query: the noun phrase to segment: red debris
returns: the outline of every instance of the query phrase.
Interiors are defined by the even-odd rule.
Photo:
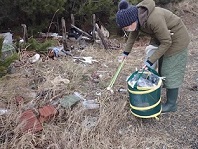
[[[34,113],[33,112],[32,110],[25,110],[27,111],[23,112],[19,120],[19,123],[22,124],[22,129],[21,127],[22,132],[25,132],[30,131],[34,133],[35,132],[41,131],[43,129],[41,124]]]
[[[46,105],[48,106],[45,106],[41,108],[39,108],[40,117],[39,118],[40,122],[42,123],[46,121],[51,119],[52,118],[57,114],[57,110],[51,105]]]
[[[18,95],[19,96],[15,96],[15,100],[17,104],[18,105],[19,105],[24,102],[24,98],[23,97]]]

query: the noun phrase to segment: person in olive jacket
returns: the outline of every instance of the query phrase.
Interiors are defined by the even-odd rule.
[[[163,82],[166,89],[166,94],[167,98],[166,102],[162,106],[162,112],[174,112],[177,110],[177,106],[176,101],[177,101],[179,88],[182,84],[184,77],[186,65],[187,61],[188,53],[187,47],[190,41],[190,39],[186,28],[180,17],[179,17],[168,10],[155,6],[155,2],[152,0],[144,0],[135,6],[130,4],[125,0],[121,0],[118,5],[118,10],[116,14],[116,21],[118,26],[124,30],[130,32],[125,49],[120,57],[123,58],[128,56],[132,49],[133,45],[139,34],[140,31],[151,36],[150,45],[156,46],[158,47],[152,55],[148,57],[145,63],[145,67],[152,67],[153,64],[158,61],[159,62],[158,69],[160,75],[167,78]]]

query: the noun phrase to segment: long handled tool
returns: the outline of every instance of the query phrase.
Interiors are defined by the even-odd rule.
[[[111,91],[112,94],[113,92],[112,88],[113,86],[113,85],[115,82],[124,64],[125,60],[125,58],[124,58],[118,68],[110,83],[108,87],[107,86],[107,90]]]

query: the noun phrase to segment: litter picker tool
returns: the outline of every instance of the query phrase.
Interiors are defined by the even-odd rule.
[[[112,94],[113,92],[112,88],[121,70],[124,64],[125,60],[125,57],[120,64],[117,70],[110,83],[108,87],[107,86],[107,90],[111,91]]]

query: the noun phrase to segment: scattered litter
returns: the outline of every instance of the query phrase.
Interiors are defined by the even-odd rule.
[[[82,103],[84,107],[84,108],[89,109],[98,109],[100,107],[99,103],[95,100],[84,100]]]
[[[51,58],[63,56],[70,55],[71,56],[73,55],[69,52],[71,51],[65,51],[63,46],[58,46],[60,47],[49,47],[48,50],[48,56]]]
[[[97,97],[98,96],[101,96],[102,95],[101,92],[96,92]]]
[[[100,79],[101,78],[104,76],[101,74],[98,75]]]
[[[77,41],[78,39],[82,34],[82,32],[81,32],[75,28],[73,27],[72,26],[68,32],[68,38],[72,38],[72,37],[76,39]]]
[[[128,81],[129,85],[132,87],[136,86],[134,85],[137,84],[137,86],[142,87],[153,87],[157,85],[160,79],[161,78],[156,75],[150,72],[146,73],[141,74],[143,73],[139,72],[137,72],[139,73],[135,74],[133,78]]]
[[[20,43],[24,43],[25,42],[24,39],[20,39],[19,42]]]
[[[54,38],[62,37],[63,36],[59,36],[58,33],[45,33],[39,32],[39,35],[43,38],[49,37]]]
[[[95,83],[99,83],[101,81],[98,79],[93,79],[92,81]]]
[[[74,92],[74,94],[77,98],[78,97],[82,100],[86,100],[80,93],[76,92]]]
[[[97,73],[101,73],[99,74],[99,78],[101,78],[105,76],[109,71],[97,71]]]
[[[80,61],[84,63],[91,64],[93,63],[91,62],[97,62],[99,61],[95,60],[91,57],[73,57],[74,59],[78,59]]]
[[[61,83],[68,84],[70,83],[70,80],[66,79],[64,79],[60,76],[58,76],[54,78],[55,79],[51,81],[52,84],[56,86],[56,85],[60,85]]]
[[[9,110],[0,108],[0,115],[8,114],[10,111]]]
[[[74,94],[73,95],[69,95],[65,96],[61,99],[60,98],[60,103],[62,107],[69,108],[75,104],[79,101],[80,101],[81,98],[80,98]]]
[[[36,62],[40,59],[40,55],[39,54],[35,54],[33,57],[29,58],[29,62],[31,63],[35,63]]]
[[[78,97],[82,100],[83,100],[82,103],[84,107],[84,108],[89,109],[95,109],[99,108],[100,105],[99,104],[97,101],[98,100],[88,100],[81,96],[80,93],[76,92],[74,92],[74,95]]]
[[[119,87],[118,92],[127,92],[127,89],[121,88],[120,89]]]

